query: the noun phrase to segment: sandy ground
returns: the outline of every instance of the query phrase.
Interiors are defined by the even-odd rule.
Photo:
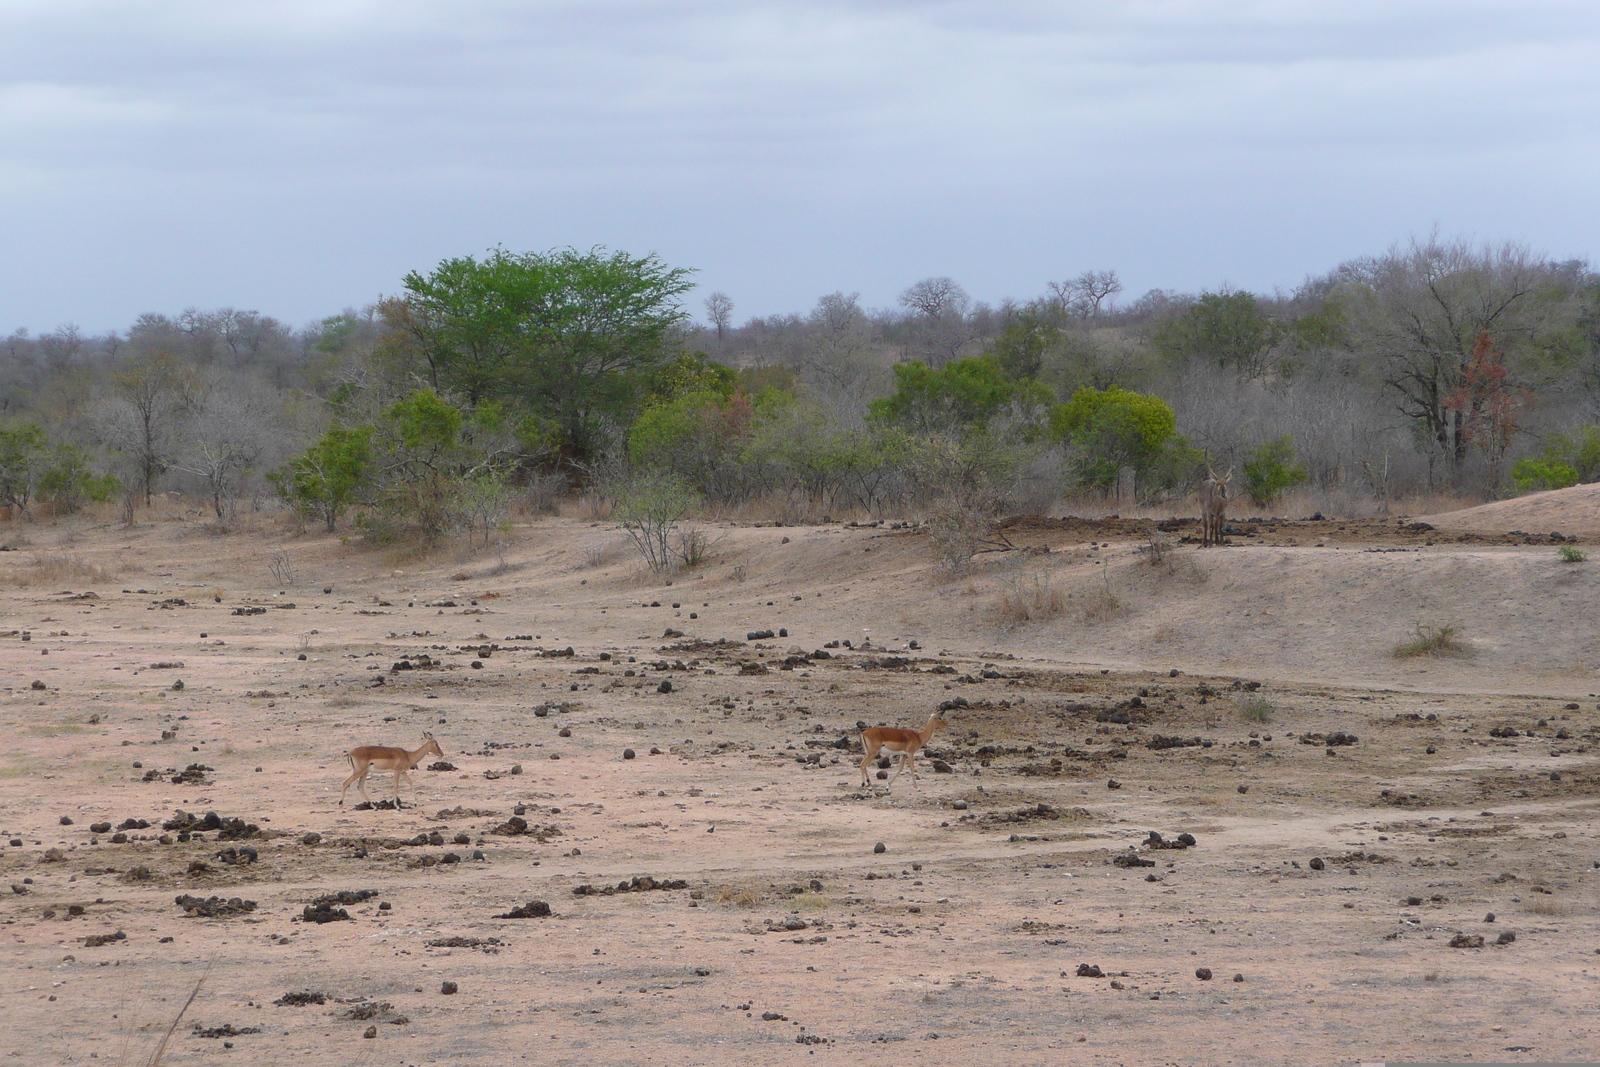
[[[719,527],[712,563],[671,583],[643,574],[609,525],[559,518],[522,525],[503,565],[486,553],[403,561],[321,536],[210,533],[196,523],[0,526],[0,713],[13,741],[0,759],[4,1063],[146,1063],[193,990],[162,1063],[783,1064],[849,1059],[916,1064],[1289,1064],[1435,1060],[1543,1062],[1592,1058],[1600,1047],[1600,726],[1595,567],[1560,562],[1547,533],[1585,529],[1523,509],[1513,520],[1255,524],[1219,550],[1185,544],[1182,524],[1027,520],[1006,531],[1017,551],[985,553],[959,578],[943,573],[920,531],[883,527]],[[435,734],[449,769],[412,771],[401,811],[338,806],[350,746],[419,742]],[[917,725],[953,701],[917,772],[861,788],[857,723]],[[1419,628],[1449,625],[1462,646],[1450,654],[1398,659],[1392,650]],[[162,828],[180,812],[242,820],[244,835]],[[240,914],[200,918],[173,903],[180,895],[255,903]],[[307,921],[314,899],[363,890],[342,921]],[[1193,848],[1151,848],[1149,832],[1194,835]],[[392,796],[393,777],[373,775],[371,797]],[[549,916],[499,918],[537,900]]]

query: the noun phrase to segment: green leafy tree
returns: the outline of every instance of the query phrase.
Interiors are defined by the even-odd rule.
[[[88,453],[80,447],[70,444],[59,444],[52,449],[49,464],[39,477],[38,493],[41,498],[47,498],[56,512],[70,514],[76,512],[85,501],[103,502],[112,498],[121,488],[120,480],[113,474],[95,472],[90,465]]]
[[[997,357],[988,355],[952,361],[937,371],[918,361],[894,365],[896,393],[871,403],[870,410],[874,418],[920,433],[982,431],[1005,413],[1024,425],[1040,421],[1051,398],[1048,388],[1033,380],[1018,381],[1008,378]]]
[[[1012,321],[998,334],[985,354],[995,358],[1003,374],[1012,381],[1040,378],[1050,355],[1066,342],[1067,336],[1061,322],[1062,314],[1056,307],[1036,302],[1023,307]]]
[[[431,273],[412,272],[405,277],[405,297],[384,303],[382,311],[391,329],[419,352],[432,386],[462,397],[469,408],[490,397],[502,397],[559,427],[563,448],[578,458],[592,456],[600,445],[605,422],[626,423],[654,373],[671,359],[674,328],[687,319],[679,299],[692,288],[688,270],[668,267],[653,255],[638,257],[596,248],[584,253],[573,249],[517,254],[498,248],[481,260],[470,257],[445,260]]]
[[[1243,464],[1244,486],[1250,498],[1257,506],[1266,507],[1274,503],[1289,489],[1306,483],[1309,478],[1304,466],[1296,462],[1297,453],[1293,437],[1287,434],[1277,439],[1261,443]]]
[[[334,532],[339,515],[357,499],[371,468],[373,426],[364,426],[351,429],[335,428],[329,430],[301,456],[291,461],[286,469],[271,476],[283,498],[300,514],[321,516],[327,531]]]
[[[1153,331],[1152,341],[1157,350],[1174,359],[1207,361],[1249,379],[1263,376],[1271,369],[1273,352],[1283,335],[1282,329],[1262,312],[1255,296],[1248,292],[1206,292],[1184,313],[1163,323]]]
[[[38,491],[40,478],[48,464],[50,452],[48,438],[38,425],[30,422],[0,428],[0,504],[14,507],[26,517],[31,518],[30,504]]]
[[[1052,410],[1049,423],[1054,437],[1074,449],[1076,474],[1079,486],[1107,493],[1115,489],[1123,469],[1133,470],[1135,496],[1141,496],[1160,486],[1182,480],[1185,466],[1192,467],[1195,454],[1176,431],[1176,414],[1162,399],[1112,386],[1100,391],[1087,386],[1075,392],[1069,401]]]

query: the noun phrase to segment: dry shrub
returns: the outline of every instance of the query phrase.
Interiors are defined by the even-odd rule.
[[[979,550],[994,537],[996,525],[994,517],[982,508],[963,505],[953,500],[945,500],[929,523],[929,541],[939,562],[949,575],[958,575],[964,573]]]
[[[1402,642],[1395,647],[1394,654],[1397,658],[1405,658],[1467,653],[1470,648],[1459,640],[1456,624],[1437,625],[1418,623],[1415,629],[1413,638]]]
[[[1558,917],[1570,914],[1570,908],[1566,903],[1552,896],[1543,894],[1536,894],[1533,899],[1526,904],[1526,910],[1532,914],[1548,917]]]
[[[1013,581],[1001,592],[994,608],[1001,626],[1015,628],[1030,622],[1045,621],[1059,617],[1065,609],[1068,599],[1065,593],[1053,585],[1049,577],[1036,575],[1029,581]]]
[[[1274,705],[1266,699],[1256,696],[1251,696],[1240,700],[1237,705],[1241,719],[1247,723],[1264,724],[1269,723],[1275,710]]]
[[[581,550],[581,566],[590,569],[602,567],[619,557],[622,546],[618,540],[606,538],[586,543]]]
[[[569,496],[570,481],[566,474],[557,472],[545,472],[530,474],[520,502],[520,510],[528,516],[553,515],[559,512],[561,502]]]
[[[1123,604],[1112,592],[1109,585],[1109,571],[1103,568],[1101,572],[1102,576],[1102,588],[1084,594],[1078,602],[1081,610],[1083,623],[1093,625],[1112,621],[1123,613]]]
[[[329,706],[336,708],[349,708],[362,705],[364,701],[357,697],[349,694],[340,694],[333,697],[329,700]]]
[[[19,586],[45,585],[59,585],[69,581],[81,580],[102,583],[114,581],[117,576],[117,571],[102,565],[83,560],[75,554],[36,552],[29,563],[11,572],[10,579]]]
[[[750,887],[720,886],[715,891],[716,903],[731,904],[741,907],[756,907],[762,902],[762,896],[758,891]]]

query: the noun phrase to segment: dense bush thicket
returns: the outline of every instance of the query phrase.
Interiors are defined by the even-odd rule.
[[[964,530],[1003,510],[1046,510],[1064,494],[1155,504],[1186,494],[1206,468],[1235,467],[1256,506],[1272,509],[1295,486],[1311,486],[1346,508],[1383,506],[1396,495],[1442,490],[1486,497],[1600,479],[1600,278],[1582,262],[1550,262],[1514,245],[1488,247],[1429,238],[1343,265],[1287,294],[1151,292],[1122,304],[1115,272],[1087,272],[1025,303],[975,304],[951,278],[930,278],[909,287],[894,310],[864,310],[854,294],[826,294],[809,313],[736,321],[727,295],[710,294],[702,327],[689,314],[690,271],[603,249],[457,258],[406,276],[397,295],[300,329],[236,309],[143,316],[125,332],[90,338],[72,327],[0,339],[0,505],[16,517],[69,512],[88,500],[119,497],[129,518],[157,492],[179,491],[224,526],[240,508],[277,500],[331,532],[347,523],[375,541],[430,539],[458,533],[489,543],[516,505],[548,509],[568,487],[586,486],[666,559],[684,551],[665,540],[662,515],[756,505],[793,520],[848,513],[924,512]]]

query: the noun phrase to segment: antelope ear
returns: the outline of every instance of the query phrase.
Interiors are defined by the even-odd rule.
[[[434,740],[434,736],[429,732],[424,732],[423,736],[424,740]]]

